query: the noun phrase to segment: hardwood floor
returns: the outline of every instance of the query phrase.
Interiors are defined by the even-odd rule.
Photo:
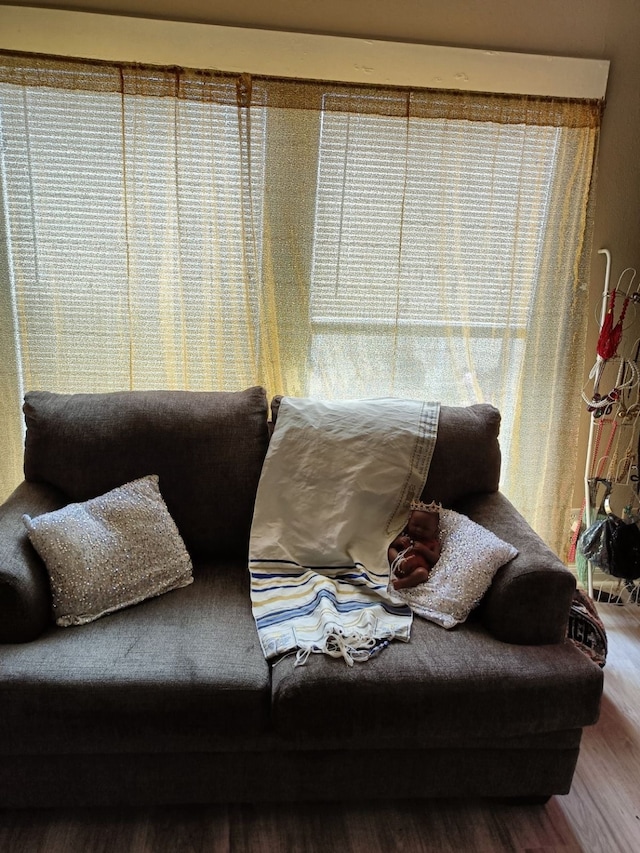
[[[632,853],[640,848],[640,606],[600,605],[599,609],[609,632],[609,656],[605,672],[605,691],[600,722],[586,730],[571,794],[554,798],[545,806],[516,807],[481,801],[449,801],[359,802],[356,789],[349,804],[239,805],[199,807],[164,807],[117,811],[111,809],[0,811],[0,853],[225,853],[321,853],[339,851],[370,853],[433,851],[440,853],[495,853],[514,850],[523,853]]]

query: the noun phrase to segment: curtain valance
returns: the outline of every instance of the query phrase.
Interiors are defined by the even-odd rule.
[[[5,52],[0,51],[0,81],[24,86],[160,97],[172,97],[188,101],[246,106],[298,109],[434,119],[462,119],[471,121],[578,128],[600,126],[603,101],[569,99],[503,94],[487,94],[439,89],[408,89],[325,81],[272,78],[220,71],[75,59]]]

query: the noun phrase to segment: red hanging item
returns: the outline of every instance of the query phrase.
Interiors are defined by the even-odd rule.
[[[600,332],[596,349],[598,356],[605,360],[615,357],[622,335],[623,327],[623,323],[628,306],[630,297],[626,295],[622,308],[620,316],[614,326],[613,322],[617,289],[614,289],[611,293],[609,303]]]

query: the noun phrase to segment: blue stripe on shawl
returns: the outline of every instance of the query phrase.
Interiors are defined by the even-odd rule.
[[[344,577],[358,577],[367,576],[378,577],[388,579],[388,572],[375,572],[371,570],[367,570],[363,563],[357,562],[352,564],[332,566],[309,566],[300,564],[294,561],[274,560],[251,559],[250,563],[264,564],[269,563],[285,564],[299,567],[300,571],[267,572],[250,569],[252,577],[256,579],[284,578],[289,579],[302,576],[309,571],[313,571],[322,575],[329,572],[341,570],[356,569],[363,569],[364,571],[356,575],[344,575]]]
[[[326,590],[320,590],[310,602],[300,607],[280,610],[256,619],[256,623],[259,628],[266,627],[285,621],[297,616],[307,616],[314,612],[322,599],[328,599],[338,612],[345,613],[368,608],[381,607],[386,611],[392,614],[402,616],[410,615],[412,610],[406,605],[394,605],[388,602],[379,600],[374,602],[353,601],[340,603],[333,592]]]
[[[363,575],[346,575],[330,579],[337,584],[344,584],[356,588],[363,588],[371,590],[386,590],[388,584],[367,583]],[[287,589],[304,589],[304,584],[286,583],[280,581],[272,585],[266,586],[262,586],[258,588],[254,587],[252,593],[255,597],[265,593]],[[259,577],[271,577],[254,575],[254,578]]]

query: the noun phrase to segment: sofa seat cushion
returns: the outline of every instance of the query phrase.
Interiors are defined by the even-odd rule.
[[[270,674],[258,642],[249,601],[248,574],[239,564],[209,565],[195,564],[194,583],[83,626],[66,628],[52,627],[33,643],[3,646],[0,676],[0,754],[48,754],[198,751],[259,734],[269,726]]]
[[[573,730],[596,722],[602,686],[602,671],[568,642],[552,646],[518,646],[499,642],[475,619],[448,631],[432,623],[415,618],[410,643],[395,642],[370,661],[349,667],[342,660],[314,654],[304,666],[294,667],[293,658],[285,659],[273,669],[273,703],[274,727],[280,736],[320,744],[339,732],[345,739],[367,737],[385,742],[396,731],[399,745],[411,740],[416,746],[435,747],[458,743],[504,741],[522,736]]]

